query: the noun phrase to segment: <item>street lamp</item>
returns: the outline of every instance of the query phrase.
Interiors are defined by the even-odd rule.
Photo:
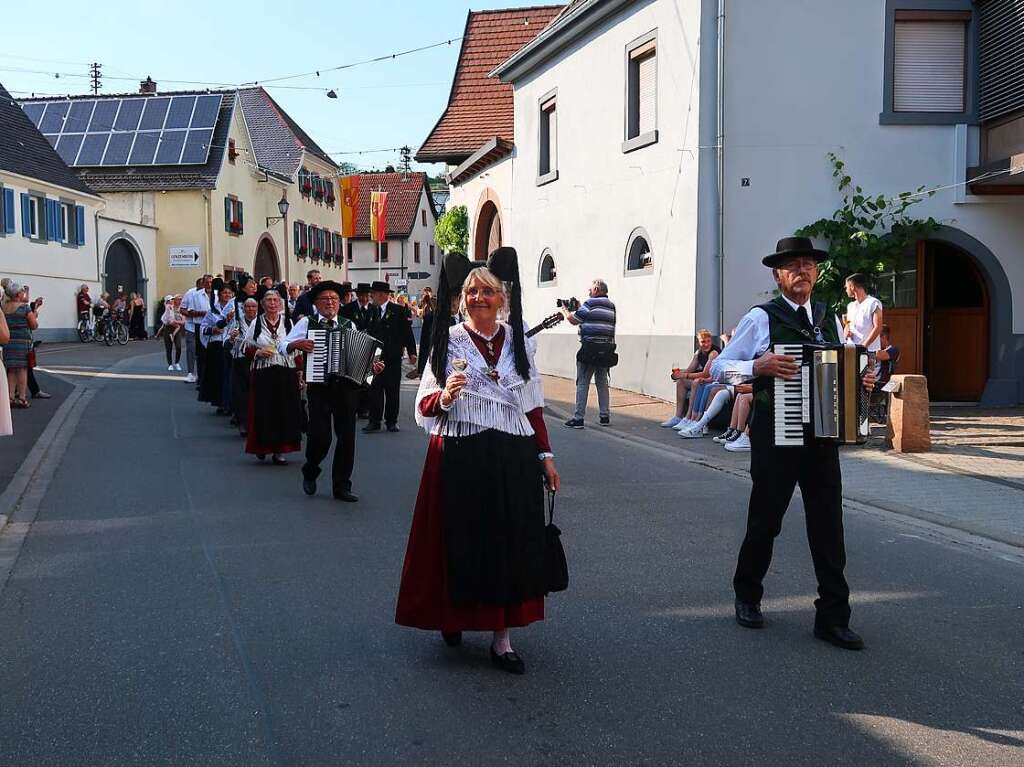
[[[266,217],[266,226],[269,227],[272,223],[283,220],[287,215],[289,208],[289,203],[286,197],[286,194],[283,193],[282,197],[277,206],[281,215],[278,217]]]

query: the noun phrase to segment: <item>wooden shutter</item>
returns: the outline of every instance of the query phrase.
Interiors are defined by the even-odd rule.
[[[414,246],[414,263],[420,263],[421,259],[420,252],[420,243],[415,241]]]
[[[236,219],[238,226],[238,231],[240,235],[244,229],[243,222],[243,203],[240,199],[235,201],[236,213]]]
[[[50,241],[56,241],[59,239],[60,219],[59,203],[55,200],[45,199],[46,209],[46,239]]]
[[[978,3],[979,45],[979,117],[984,121],[1024,109],[1024,0],[986,0]]]
[[[10,234],[15,233],[14,189],[3,188],[4,229],[5,233]]]
[[[956,113],[965,111],[966,25],[963,21],[897,21],[895,25],[893,108],[896,112]]]
[[[22,233],[24,237],[31,237],[31,204],[29,195],[21,192],[20,197],[22,225]]]
[[[231,232],[231,216],[232,212],[231,207],[231,199],[228,197],[224,197],[224,219],[225,231]]]
[[[75,220],[76,242],[78,246],[82,246],[86,244],[85,227],[85,210],[83,206],[77,205],[75,207]]]
[[[656,130],[656,104],[657,100],[656,85],[657,58],[655,53],[651,52],[650,54],[638,60],[638,127],[640,135]]]

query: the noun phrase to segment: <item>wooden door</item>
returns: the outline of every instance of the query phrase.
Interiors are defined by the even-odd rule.
[[[989,306],[988,291],[978,267],[967,254],[943,243],[928,243],[925,268],[925,373],[928,378],[931,401],[978,401],[983,393],[989,370]]]

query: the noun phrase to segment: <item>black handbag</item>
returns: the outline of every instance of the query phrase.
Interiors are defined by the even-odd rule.
[[[548,491],[548,523],[545,529],[545,594],[563,591],[568,588],[569,580],[567,561],[560,537],[561,531],[553,522],[553,516],[555,496],[554,492]]]
[[[619,360],[616,351],[616,343],[608,341],[601,341],[583,340],[576,359],[583,364],[591,367],[610,368],[616,366]]]

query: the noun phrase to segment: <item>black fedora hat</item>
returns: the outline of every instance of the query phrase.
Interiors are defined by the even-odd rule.
[[[352,293],[353,289],[352,283],[348,281],[344,281],[340,283],[342,291],[346,293]]]
[[[358,283],[355,288],[355,294],[365,294],[371,292],[371,287],[369,283]]]
[[[352,286],[348,283],[342,284],[331,280],[324,280],[309,290],[311,302],[315,302],[321,293],[325,291],[332,291],[336,293],[340,299],[345,292],[350,292]]]
[[[811,239],[806,237],[793,236],[780,239],[777,244],[776,251],[762,259],[763,265],[772,268],[776,268],[789,259],[795,257],[810,257],[815,259],[816,263],[821,263],[829,258],[829,254],[825,251],[814,248]]]
[[[370,286],[370,291],[377,291],[390,293],[394,292],[390,285],[386,282],[382,281],[373,281]]]

